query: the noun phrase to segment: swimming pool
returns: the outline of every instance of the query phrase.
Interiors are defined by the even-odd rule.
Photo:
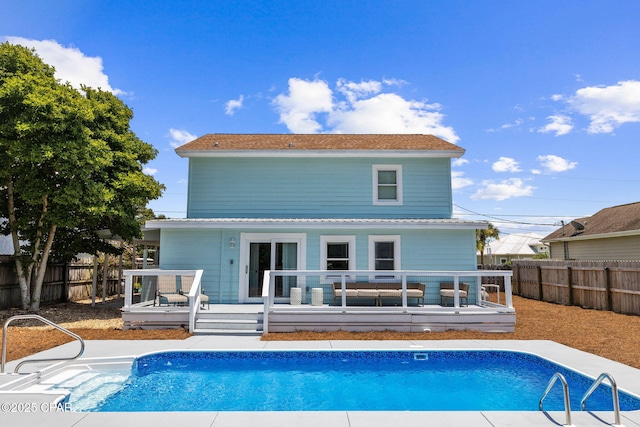
[[[136,358],[130,372],[112,371],[93,372],[91,378],[71,377],[67,383],[58,385],[70,391],[70,401],[76,411],[316,411],[463,411],[484,410],[537,411],[539,399],[554,372],[561,372],[569,382],[572,410],[579,410],[579,401],[593,380],[562,366],[528,353],[508,351],[402,351],[182,351],[153,353]],[[611,388],[601,386],[587,402],[587,410],[612,410]],[[563,410],[561,387],[557,384],[545,401],[545,410]],[[620,392],[620,404],[623,411],[640,410],[640,400],[628,394]]]

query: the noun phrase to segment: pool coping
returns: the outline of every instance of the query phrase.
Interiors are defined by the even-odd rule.
[[[441,426],[476,426],[480,427],[523,426],[556,426],[565,424],[565,412],[445,411],[369,411],[282,412],[163,412],[83,413],[64,412],[64,408],[36,407],[38,411],[30,413],[2,411],[2,420],[13,426],[43,424],[56,427],[108,426],[116,424],[144,426],[182,425],[223,427],[259,423],[262,427],[279,426],[296,426],[373,427],[401,424],[408,427],[429,424]],[[84,355],[79,361],[97,358],[138,355],[155,351],[170,350],[419,350],[502,350],[527,352],[538,355],[594,378],[603,372],[611,373],[621,390],[640,396],[640,370],[550,341],[488,340],[413,340],[389,341],[262,341],[256,336],[194,336],[183,340],[123,341],[87,341]],[[572,411],[573,426],[598,426],[613,425],[613,412],[584,412]],[[63,357],[74,353],[77,344],[69,343],[35,355],[39,358]],[[640,427],[640,411],[622,411],[622,425]],[[10,401],[30,403],[31,396],[14,393],[10,397],[6,394],[0,395],[0,404]],[[16,379],[16,375],[0,375],[0,386]],[[6,371],[10,373],[19,361],[8,362]],[[25,365],[24,371],[38,369],[38,365]]]

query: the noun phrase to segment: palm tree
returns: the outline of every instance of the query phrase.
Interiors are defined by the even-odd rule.
[[[487,229],[476,229],[476,247],[480,254],[480,258],[481,264],[484,264],[484,251],[487,244],[492,239],[499,240],[499,235],[500,231],[496,228],[490,222]]]

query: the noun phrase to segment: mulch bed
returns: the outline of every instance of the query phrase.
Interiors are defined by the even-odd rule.
[[[345,332],[316,332],[274,333],[261,338],[266,341],[285,340],[459,340],[464,339],[483,340],[550,340],[640,369],[640,316],[626,315],[548,303],[517,297],[513,297],[517,315],[516,332],[499,334],[470,331],[453,331],[424,333],[369,332],[365,333]],[[76,324],[72,322],[66,327],[84,339],[119,340],[162,339],[183,339],[191,335],[182,329],[164,330],[122,330],[119,307],[91,306],[87,304],[68,303],[45,308],[40,314],[57,323],[78,319]],[[8,360],[14,360],[68,342],[71,338],[49,327],[22,326],[21,322],[18,326],[10,326],[8,334]],[[5,319],[17,311],[0,311],[0,322]],[[74,329],[73,324],[83,325]]]

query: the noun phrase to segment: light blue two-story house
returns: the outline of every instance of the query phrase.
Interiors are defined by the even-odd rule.
[[[189,160],[187,215],[184,219],[156,220],[147,222],[147,228],[160,230],[160,265],[162,269],[203,269],[202,286],[212,303],[244,303],[261,302],[262,279],[264,270],[476,270],[475,229],[487,227],[485,223],[452,218],[451,159],[464,155],[464,149],[432,135],[258,134],[208,134],[176,149],[178,155]],[[282,280],[276,287],[276,298],[287,299],[292,281]]]

